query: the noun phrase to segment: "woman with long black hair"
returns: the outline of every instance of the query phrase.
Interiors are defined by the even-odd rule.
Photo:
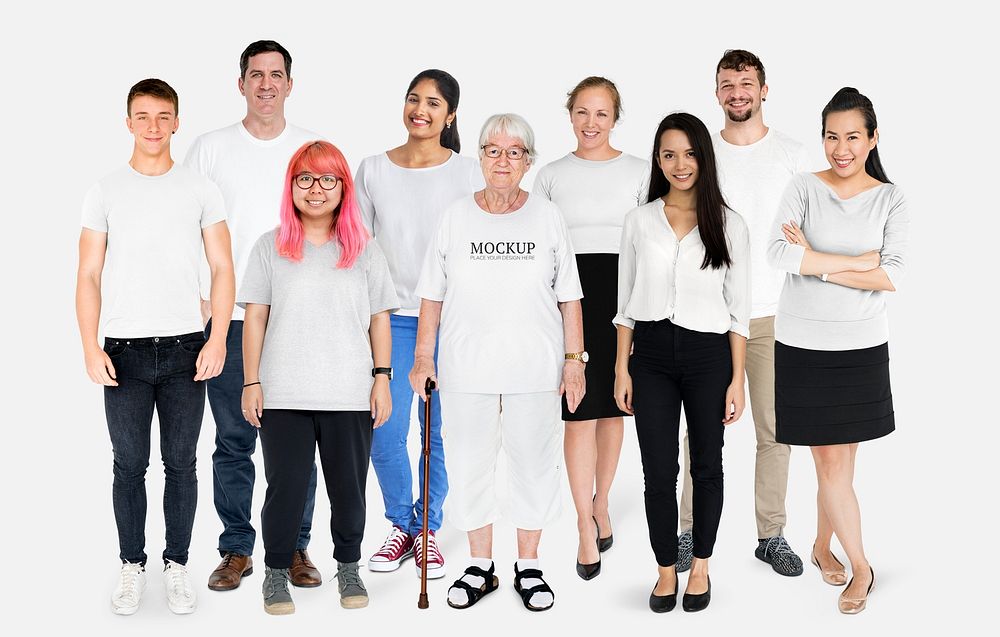
[[[720,190],[710,133],[699,119],[687,113],[674,113],[662,119],[654,138],[648,203],[629,212],[625,219],[620,250],[618,313],[614,320],[618,333],[615,397],[620,409],[634,415],[645,481],[645,506],[650,539],[660,575],[648,601],[654,613],[673,610],[679,587],[675,565],[677,560],[677,518],[678,434],[682,405],[689,435],[693,489],[693,559],[683,600],[684,611],[699,611],[709,606],[711,587],[708,569],[722,512],[723,490],[722,453],[724,426],[738,421],[744,408],[744,371],[750,308],[749,239],[744,219],[727,207]]]
[[[902,277],[910,217],[901,191],[887,179],[878,154],[878,126],[872,102],[852,87],[840,89],[821,112],[824,149],[830,168],[818,173],[799,173],[789,184],[777,214],[767,256],[773,265],[787,272],[775,321],[776,439],[785,444],[811,446],[817,474],[817,532],[811,559],[829,585],[846,586],[837,603],[841,613],[856,614],[864,610],[875,576],[863,550],[859,504],[852,484],[858,443],[887,435],[895,429],[889,376],[888,329],[885,293],[895,291]],[[830,551],[834,532],[851,563],[853,577],[848,583],[846,569]]]
[[[392,526],[382,546],[369,560],[368,569],[377,573],[397,570],[403,561],[415,556],[416,572],[420,573],[420,531],[424,506],[428,509],[427,577],[434,578],[445,576],[445,564],[435,534],[442,524],[442,510],[448,487],[441,433],[440,411],[435,392],[432,411],[429,503],[418,497],[415,502],[410,459],[406,450],[413,396],[406,374],[413,365],[420,301],[414,291],[427,248],[443,211],[453,202],[482,188],[482,174],[476,160],[458,155],[461,148],[457,122],[460,88],[454,77],[439,69],[427,69],[417,74],[409,84],[404,97],[402,119],[408,135],[403,145],[362,160],[355,178],[357,199],[365,224],[384,251],[402,308],[390,317],[392,336],[392,369],[403,371],[390,379],[392,399],[397,408],[388,422],[374,433],[371,458],[383,497],[386,518]],[[423,410],[418,410],[423,433]],[[423,466],[421,462],[419,479],[423,482]]]

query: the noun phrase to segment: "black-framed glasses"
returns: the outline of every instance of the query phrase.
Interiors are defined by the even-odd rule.
[[[488,144],[480,147],[484,153],[486,157],[493,159],[498,159],[503,153],[510,161],[518,161],[524,159],[527,154],[527,150],[521,147],[516,146],[508,148],[502,148],[496,145]]]
[[[317,181],[322,189],[328,191],[332,190],[336,188],[341,179],[334,175],[322,175],[318,178],[308,173],[302,173],[294,177],[294,182],[296,186],[304,190],[308,190],[312,188],[313,184]]]

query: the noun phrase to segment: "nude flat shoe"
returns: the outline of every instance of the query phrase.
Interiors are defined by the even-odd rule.
[[[815,553],[815,545],[811,555],[811,562],[820,570],[823,581],[829,585],[838,586],[844,586],[847,582],[846,569],[834,555],[834,559],[837,563],[840,569],[832,570],[824,570],[820,565]]]
[[[863,598],[857,599],[853,599],[845,597],[846,591],[842,592],[838,600],[838,607],[841,613],[846,614],[857,614],[863,611],[866,607],[867,599],[873,588],[875,579],[873,570],[870,566],[872,580]]]

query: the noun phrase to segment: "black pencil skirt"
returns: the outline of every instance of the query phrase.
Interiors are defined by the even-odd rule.
[[[775,386],[776,440],[783,444],[812,446],[854,443],[882,437],[894,431],[894,416],[890,385],[888,344],[857,350],[829,351],[798,348],[775,342]]]
[[[590,358],[585,370],[586,390],[584,398],[574,413],[569,413],[564,396],[562,403],[562,417],[564,421],[580,421],[618,417],[626,415],[618,409],[614,399],[615,366],[617,342],[617,331],[612,321],[617,312],[618,254],[597,253],[575,255],[584,296],[581,301],[583,317],[584,343]]]

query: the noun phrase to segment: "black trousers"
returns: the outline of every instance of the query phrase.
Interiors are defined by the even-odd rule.
[[[334,546],[334,558],[340,562],[357,562],[360,558],[366,515],[365,489],[372,441],[372,422],[370,411],[324,411],[265,409],[261,418],[260,438],[263,454],[267,487],[262,513],[262,530],[266,565],[273,568],[287,568],[291,566],[298,538],[317,446],[331,508],[331,529]]]
[[[732,379],[732,363],[728,335],[693,331],[675,325],[668,320],[652,322],[636,322],[629,368],[633,386],[633,405],[645,483],[645,507],[651,545],[658,564],[666,567],[676,563],[678,511],[676,489],[679,466],[679,424],[682,405],[685,413],[690,446],[693,506],[693,555],[703,559],[712,555],[723,506],[723,478],[722,449],[724,441],[724,406],[726,391]]]

